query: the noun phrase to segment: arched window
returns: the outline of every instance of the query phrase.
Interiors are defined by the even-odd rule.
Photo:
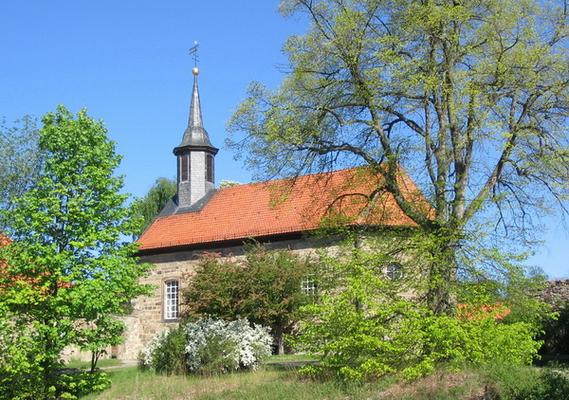
[[[180,181],[189,181],[190,173],[190,156],[189,154],[185,154],[179,157],[179,161]]]
[[[385,269],[385,273],[388,279],[393,280],[399,280],[404,277],[403,276],[403,269],[401,264],[397,263],[390,263]]]
[[[206,169],[205,173],[206,175],[205,177],[207,182],[213,183],[214,181],[214,158],[212,155],[208,154],[206,156]]]
[[[168,280],[164,282],[164,299],[163,303],[164,309],[164,320],[177,320],[179,317],[179,280]]]

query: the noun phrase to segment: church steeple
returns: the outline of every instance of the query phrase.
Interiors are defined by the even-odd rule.
[[[181,143],[173,151],[177,157],[178,185],[177,195],[178,207],[183,208],[190,207],[201,199],[210,191],[214,189],[214,157],[218,151],[211,143],[209,136],[203,125],[203,121],[198,86],[198,80],[199,70],[195,66],[192,71],[194,80],[187,127],[184,132]]]
[[[177,148],[189,146],[194,146],[209,147],[213,149],[217,152],[217,150],[211,143],[208,134],[203,125],[203,121],[201,107],[198,85],[198,81],[199,69],[195,66],[192,71],[194,76],[194,80],[191,100],[189,113],[188,124],[183,136],[182,141]]]

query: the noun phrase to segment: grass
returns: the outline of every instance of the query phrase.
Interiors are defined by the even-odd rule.
[[[76,359],[71,359],[65,366],[69,368],[73,368],[86,369],[91,367],[90,361],[83,361]],[[97,362],[97,367],[102,368],[118,366],[122,363],[121,360],[115,359],[102,359]]]
[[[482,385],[477,375],[468,373],[452,374],[441,372],[412,384],[398,383],[391,377],[372,384],[347,386],[331,381],[323,382],[304,379],[298,376],[294,369],[273,368],[269,365],[255,372],[246,372],[210,377],[186,376],[169,376],[158,375],[150,371],[141,371],[133,367],[109,371],[113,383],[110,389],[97,395],[90,395],[87,400],[108,400],[113,399],[126,400],[181,399],[204,400],[236,400],[240,399],[259,400],[344,400],[349,399],[356,400],[381,399],[448,400],[469,399],[480,394]]]
[[[98,395],[91,395],[86,399],[99,400],[119,399],[123,400],[180,399],[204,400],[233,399],[266,400],[307,399],[314,400],[321,399],[334,400],[347,399],[369,399],[369,388],[344,388],[332,382],[326,382],[322,383],[299,379],[294,371],[286,371],[267,368],[254,372],[235,373],[221,376],[207,377],[197,377],[165,376],[157,375],[152,372],[143,372],[132,367],[110,372],[113,385],[110,389]]]
[[[267,364],[284,363],[303,363],[315,361],[315,358],[308,355],[300,354],[284,354],[282,355],[275,355],[271,356],[267,362]]]
[[[386,378],[378,382],[357,386],[348,386],[330,381],[312,381],[299,376],[294,368],[283,367],[280,363],[307,361],[306,357],[279,357],[271,358],[272,363],[255,372],[243,372],[211,377],[195,376],[162,376],[150,371],[141,371],[134,367],[115,369],[109,371],[113,386],[104,392],[86,397],[87,400],[152,400],[156,399],[227,400],[249,399],[254,400],[380,400],[468,400],[483,398],[485,385],[489,384],[501,393],[506,393],[508,388],[519,388],[536,384],[540,368],[530,367],[506,367],[488,366],[486,370],[467,369],[461,372],[454,372],[442,369],[430,376],[410,383],[397,381],[393,378]]]

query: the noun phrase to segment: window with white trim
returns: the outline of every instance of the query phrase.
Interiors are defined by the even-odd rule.
[[[312,296],[316,296],[316,283],[314,279],[310,277],[306,277],[301,279],[301,292],[305,295]]]
[[[164,320],[175,320],[179,318],[179,280],[170,280],[164,282]]]

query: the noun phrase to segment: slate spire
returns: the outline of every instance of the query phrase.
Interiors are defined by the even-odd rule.
[[[202,116],[198,84],[199,69],[195,67],[191,70],[194,76],[194,80],[191,100],[189,113],[188,124],[183,136],[182,141],[174,151],[176,152],[184,148],[191,148],[195,147],[204,148],[209,148],[214,154],[218,150],[212,145],[208,134],[203,125],[203,120]]]

